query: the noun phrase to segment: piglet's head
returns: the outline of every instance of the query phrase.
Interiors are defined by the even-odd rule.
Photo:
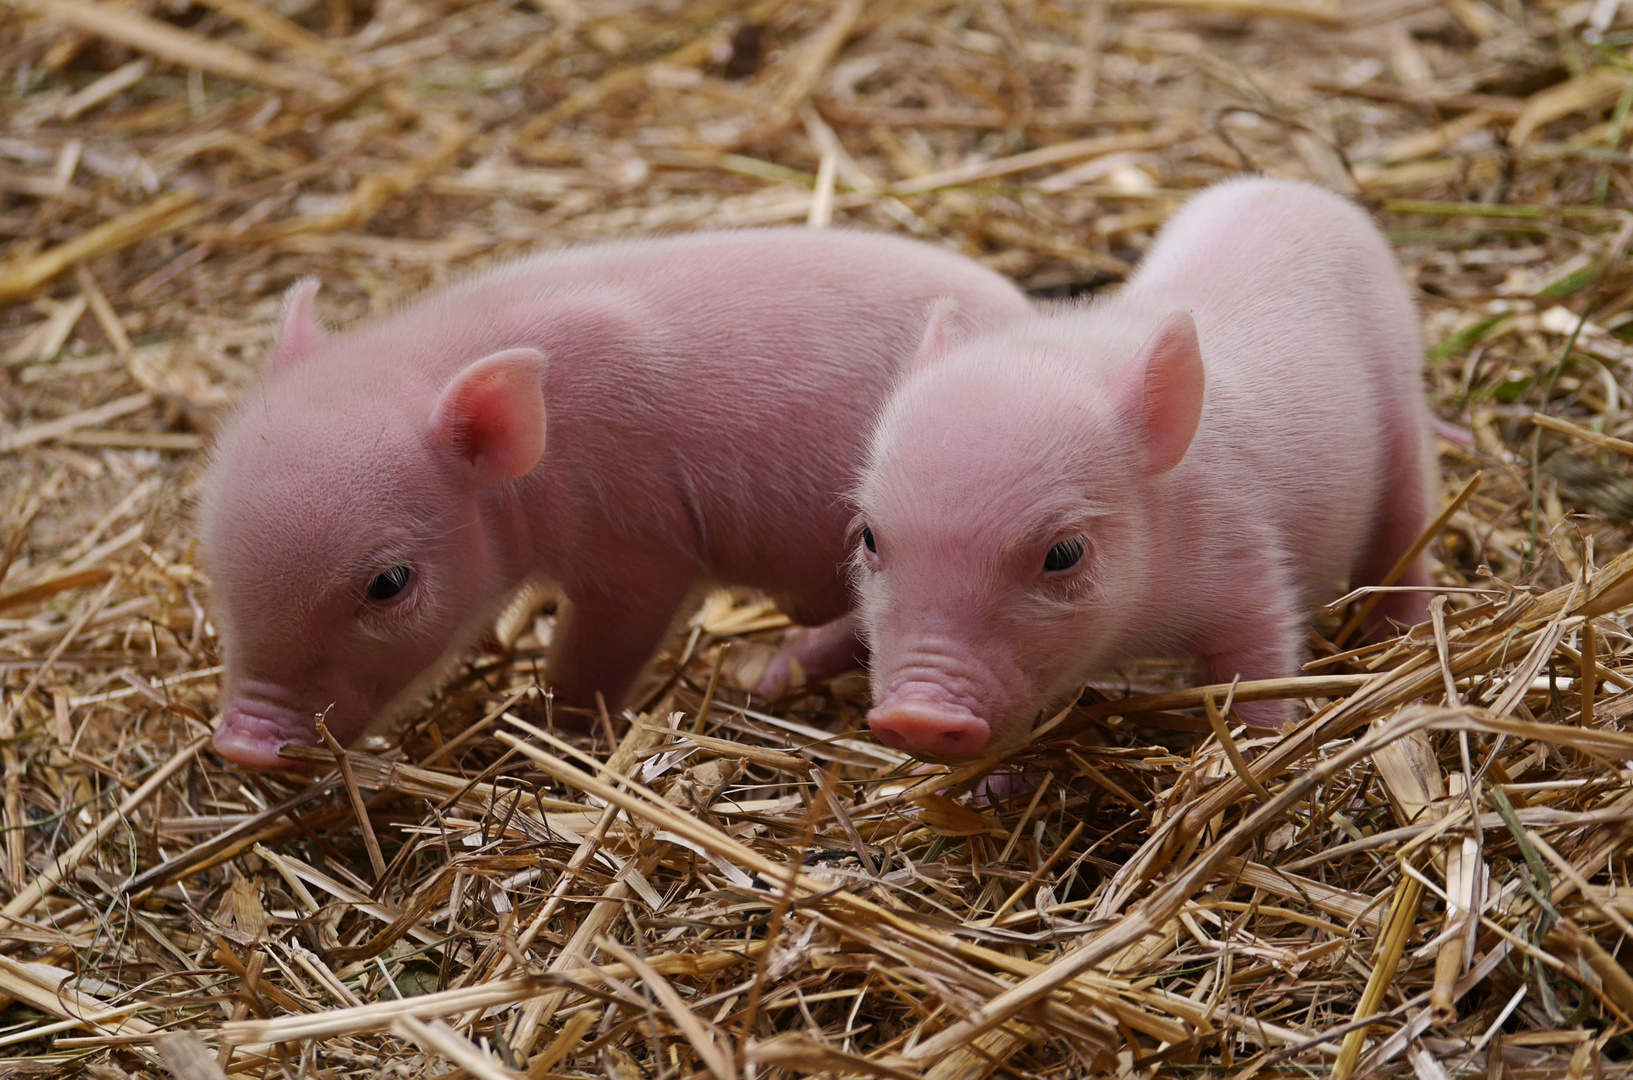
[[[510,349],[479,359],[441,386],[402,358],[372,355],[366,340],[328,338],[311,318],[312,284],[293,291],[270,377],[226,427],[206,476],[200,505],[201,559],[213,583],[212,610],[226,665],[215,745],[224,757],[247,768],[280,768],[279,748],[289,743],[317,745],[317,715],[340,743],[347,744],[373,719],[412,702],[449,652],[468,641],[511,584],[503,555],[504,508],[515,501],[505,489],[533,470],[545,451],[543,356],[534,349]]]
[[[1183,312],[1169,316],[1137,347],[1087,364],[1100,344],[1065,340],[1048,320],[962,343],[950,339],[945,308],[936,312],[909,375],[881,416],[856,498],[859,524],[855,574],[876,702],[868,721],[882,742],[924,759],[954,760],[999,754],[1024,742],[1039,712],[1060,705],[1107,654],[1107,644],[1137,617],[1148,574],[1149,495],[1156,478],[1178,465],[1192,441],[1202,412],[1203,374],[1194,324]]]

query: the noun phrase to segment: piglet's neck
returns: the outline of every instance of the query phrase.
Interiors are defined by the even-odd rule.
[[[503,291],[509,294],[485,313],[482,355],[512,347],[537,347],[546,357],[544,380],[546,449],[539,466],[521,480],[483,492],[480,509],[512,585],[540,570],[562,579],[573,548],[606,517],[606,495],[614,489],[621,505],[640,505],[633,488],[638,478],[657,475],[663,470],[639,466],[659,426],[643,415],[639,403],[654,398],[634,385],[651,376],[638,358],[650,354],[650,334],[634,305],[612,288],[578,288],[541,294],[516,281]],[[615,462],[626,466],[609,476]]]

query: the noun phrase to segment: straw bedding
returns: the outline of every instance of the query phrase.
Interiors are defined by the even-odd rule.
[[[10,0],[0,10],[0,234],[0,998],[0,1073],[100,1076],[918,1076],[1617,1075],[1633,1055],[1629,852],[1633,758],[1628,360],[1633,357],[1633,177],[1627,149],[1633,10],[1612,0],[1166,0],[1156,3],[455,0]],[[751,598],[712,597],[658,662],[638,715],[558,738],[539,676],[551,609],[518,605],[397,741],[313,753],[307,778],[239,775],[207,749],[218,669],[185,503],[212,424],[261,364],[284,287],[319,273],[326,317],[343,324],[475,266],[534,247],[702,227],[799,221],[911,233],[958,247],[1047,297],[1113,288],[1187,191],[1247,169],[1310,178],[1357,196],[1378,214],[1420,296],[1437,414],[1469,437],[1438,442],[1446,511],[1426,539],[1443,595],[1431,624],[1378,647],[1352,646],[1353,606],[1318,618],[1304,676],[1234,693],[1297,697],[1304,724],[1276,737],[1243,732],[1182,666],[1145,665],[1092,688],[1012,763],[1024,784],[909,762],[867,737],[860,677],[815,686],[769,709],[737,688],[785,623]]]

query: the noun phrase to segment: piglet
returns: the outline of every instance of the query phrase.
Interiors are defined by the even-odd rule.
[[[857,584],[875,702],[868,721],[883,742],[923,758],[951,760],[1001,753],[1025,741],[1040,711],[1058,708],[1088,679],[1139,657],[1189,653],[1202,659],[1211,683],[1295,675],[1309,611],[1344,583],[1377,584],[1420,537],[1432,495],[1428,413],[1421,384],[1422,344],[1412,298],[1382,237],[1359,208],[1311,185],[1254,178],[1220,184],[1193,199],[1172,218],[1127,286],[1113,296],[1043,314],[982,335],[960,337],[946,320],[951,303],[934,316],[907,376],[882,413],[858,490]],[[1412,624],[1426,617],[1422,593],[1393,592],[1377,607],[1377,618]],[[1248,723],[1274,727],[1292,715],[1285,702],[1238,705]],[[1422,564],[1413,564],[1399,584],[1426,585]]]
[[[321,330],[314,316],[314,281],[292,289],[269,376],[223,429],[201,490],[201,556],[213,585],[213,617],[226,662],[215,747],[243,767],[278,767],[283,744],[316,744],[315,715],[342,744],[415,704],[524,582],[547,577],[566,597],[548,657],[548,677],[559,702],[591,706],[598,691],[616,708],[691,592],[703,581],[749,587],[771,595],[796,622],[820,628],[795,637],[766,676],[773,691],[795,661],[814,677],[847,667],[858,657],[846,570],[849,516],[843,495],[860,470],[869,424],[922,336],[933,300],[951,294],[969,328],[988,328],[1031,312],[1015,286],[960,255],[919,242],[853,232],[771,228],[626,242],[542,254],[490,271],[339,335]]]

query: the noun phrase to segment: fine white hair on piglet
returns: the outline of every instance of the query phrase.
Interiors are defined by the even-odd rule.
[[[845,489],[860,467],[868,426],[919,342],[931,304],[948,297],[966,326],[984,330],[1027,315],[1031,307],[1011,282],[961,256],[917,241],[838,230],[770,229],[693,235],[545,252],[480,274],[342,333],[324,330],[317,317],[315,279],[291,288],[267,379],[223,428],[200,497],[201,559],[209,574],[225,664],[218,751],[246,767],[277,767],[282,744],[315,744],[314,714],[344,743],[433,684],[524,580],[550,579],[563,596],[547,671],[558,703],[618,706],[696,584],[708,580],[767,592],[798,622],[826,629],[792,639],[759,687],[772,694],[796,666],[813,675],[850,666],[857,654],[848,581]]]
[[[1214,682],[1293,675],[1309,611],[1344,584],[1376,585],[1419,539],[1433,495],[1421,336],[1411,295],[1381,234],[1356,205],[1309,184],[1252,178],[1219,184],[1194,198],[1171,219],[1126,287],[1114,296],[1061,308],[953,343],[931,334],[881,416],[854,500],[876,550],[859,549],[853,564],[875,698],[869,723],[885,742],[923,757],[954,759],[1001,751],[1024,741],[1040,711],[1056,708],[1090,677],[1133,659],[1177,651],[1198,656]],[[1420,591],[1397,591],[1377,604],[1374,626],[1422,621],[1427,597]],[[1247,722],[1273,726],[1289,716],[1285,703],[1258,703],[1237,708]],[[1426,585],[1420,557],[1398,583]]]

